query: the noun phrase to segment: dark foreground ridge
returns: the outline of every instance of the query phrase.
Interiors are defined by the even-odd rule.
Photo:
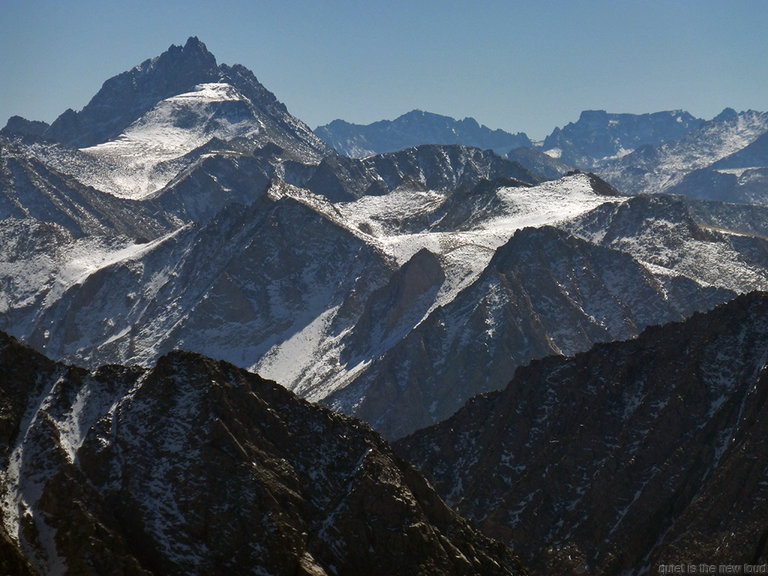
[[[0,332],[0,456],[2,484],[2,523],[0,527],[0,572],[18,574],[269,574],[282,575],[437,574],[521,574],[519,563],[508,548],[480,534],[442,502],[430,486],[367,425],[302,401],[280,386],[231,365],[194,354],[175,352],[161,358],[152,370],[108,365],[93,372],[53,362]]]
[[[490,535],[514,545],[524,563],[536,574],[653,574],[668,565],[760,565],[768,561],[768,481],[768,293],[751,293],[684,322],[649,328],[634,340],[600,345],[573,358],[551,357],[520,368],[506,390],[477,397],[452,418],[396,443],[399,453],[416,464],[446,500]]]

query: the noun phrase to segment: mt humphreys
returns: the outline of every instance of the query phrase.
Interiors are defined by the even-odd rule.
[[[238,574],[262,557],[263,573],[354,574],[400,548],[399,573],[516,573],[522,569],[510,549],[520,549],[534,574],[551,569],[536,560],[537,546],[572,546],[583,560],[556,564],[566,573],[597,566],[604,574],[639,568],[651,546],[621,557],[586,554],[590,534],[553,527],[538,542],[519,537],[526,527],[485,518],[472,480],[461,478],[467,496],[416,445],[445,447],[425,433],[397,449],[423,468],[444,498],[488,533],[485,537],[441,502],[434,490],[375,433],[393,441],[448,419],[476,395],[501,390],[533,360],[572,357],[602,343],[651,337],[647,327],[684,322],[746,293],[768,290],[768,113],[726,111],[708,121],[679,110],[638,115],[588,111],[542,141],[418,110],[364,127],[339,120],[311,131],[244,67],[223,65],[195,37],[107,81],[82,111],[67,110],[50,125],[13,116],[0,134],[0,318],[3,392],[11,409],[2,462],[4,547],[28,573],[99,573],[97,567],[120,561],[137,573],[202,573],[228,565]],[[237,550],[211,536],[229,517],[209,519],[170,478],[193,478],[195,487],[212,482],[208,471],[177,455],[192,447],[228,452],[232,497],[245,498],[248,474],[255,474],[272,495],[251,501],[253,514],[276,513],[274,527],[286,537],[262,541],[243,513]],[[103,550],[75,569],[77,540],[56,527],[82,520]],[[172,413],[154,424],[169,440],[146,454],[123,458],[119,452],[139,450],[142,418],[152,421],[171,405]],[[76,490],[84,503],[77,518],[65,518],[52,502]],[[370,512],[369,490],[400,503],[391,515]],[[130,470],[163,478],[172,488],[126,481]],[[47,376],[21,380],[15,360]],[[527,484],[497,498],[534,498]],[[313,441],[326,447],[321,467],[310,456]],[[308,428],[283,446],[279,435],[301,425]],[[198,419],[204,444],[196,444],[187,418]],[[26,453],[47,454],[40,465],[23,466]],[[322,477],[315,493],[302,493],[297,486]],[[268,472],[242,472],[261,457]],[[403,540],[387,540],[387,530],[403,531]],[[131,496],[136,512],[114,502]],[[583,500],[568,521],[581,522]],[[122,521],[138,527],[135,534],[119,530]],[[523,453],[494,437],[509,455]],[[524,506],[518,518],[534,522]],[[253,432],[262,425],[276,435]],[[350,482],[346,497],[337,484]],[[206,549],[192,553],[203,537]]]

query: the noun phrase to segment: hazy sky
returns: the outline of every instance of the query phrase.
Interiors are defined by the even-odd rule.
[[[711,118],[724,108],[768,110],[768,0],[594,1],[586,0],[412,1],[264,1],[0,0],[0,127],[12,114],[50,122],[67,108],[82,109],[105,80],[196,35],[222,63],[244,65],[296,115],[313,128],[339,118],[358,123],[394,118],[415,108],[460,118],[471,116],[487,126],[543,138],[555,127],[577,120],[581,109],[639,113],[682,108],[697,116]]]

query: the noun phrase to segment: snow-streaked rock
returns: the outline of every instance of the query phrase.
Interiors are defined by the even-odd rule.
[[[604,178],[626,193],[650,193],[684,191],[679,187],[690,173],[713,166],[751,145],[768,131],[768,113],[748,111],[742,113],[718,117],[689,132],[677,140],[652,147],[645,147],[619,159],[604,161],[596,168]],[[727,199],[704,190],[694,191],[694,197],[710,199]]]

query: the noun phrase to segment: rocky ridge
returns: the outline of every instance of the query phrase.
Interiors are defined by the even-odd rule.
[[[768,281],[765,239],[703,228],[694,221],[683,199],[661,196],[604,203],[592,210],[557,225],[520,229],[496,251],[480,276],[447,302],[434,309],[400,341],[376,360],[346,389],[335,392],[325,402],[339,410],[351,412],[374,424],[386,437],[395,438],[450,416],[473,395],[503,387],[516,367],[551,354],[571,355],[591,348],[594,343],[629,338],[650,325],[682,320],[696,311],[704,311],[739,294],[764,287]]]
[[[108,365],[93,371],[57,364],[2,334],[0,340],[0,400],[2,404],[0,456],[1,563],[18,574],[273,574],[319,576],[325,574],[522,574],[520,565],[509,549],[477,533],[439,499],[427,483],[366,425],[299,400],[284,388],[233,366],[198,355],[176,352],[161,358],[151,370]]]
[[[675,140],[656,145],[640,148],[620,158],[606,160],[596,169],[603,177],[626,193],[652,193],[665,192],[686,194],[699,199],[765,204],[766,200],[759,183],[764,181],[765,157],[763,153],[765,135],[768,131],[768,113],[752,111],[737,113],[731,109]]]
[[[701,126],[705,122],[682,110],[660,112],[649,114],[624,114],[608,113],[604,110],[587,110],[582,112],[577,122],[572,122],[561,128],[555,128],[542,144],[542,148],[545,152],[567,163],[582,169],[597,169],[600,165],[600,161],[614,157],[620,157],[637,149],[649,146],[656,146],[677,140],[689,132]]]

